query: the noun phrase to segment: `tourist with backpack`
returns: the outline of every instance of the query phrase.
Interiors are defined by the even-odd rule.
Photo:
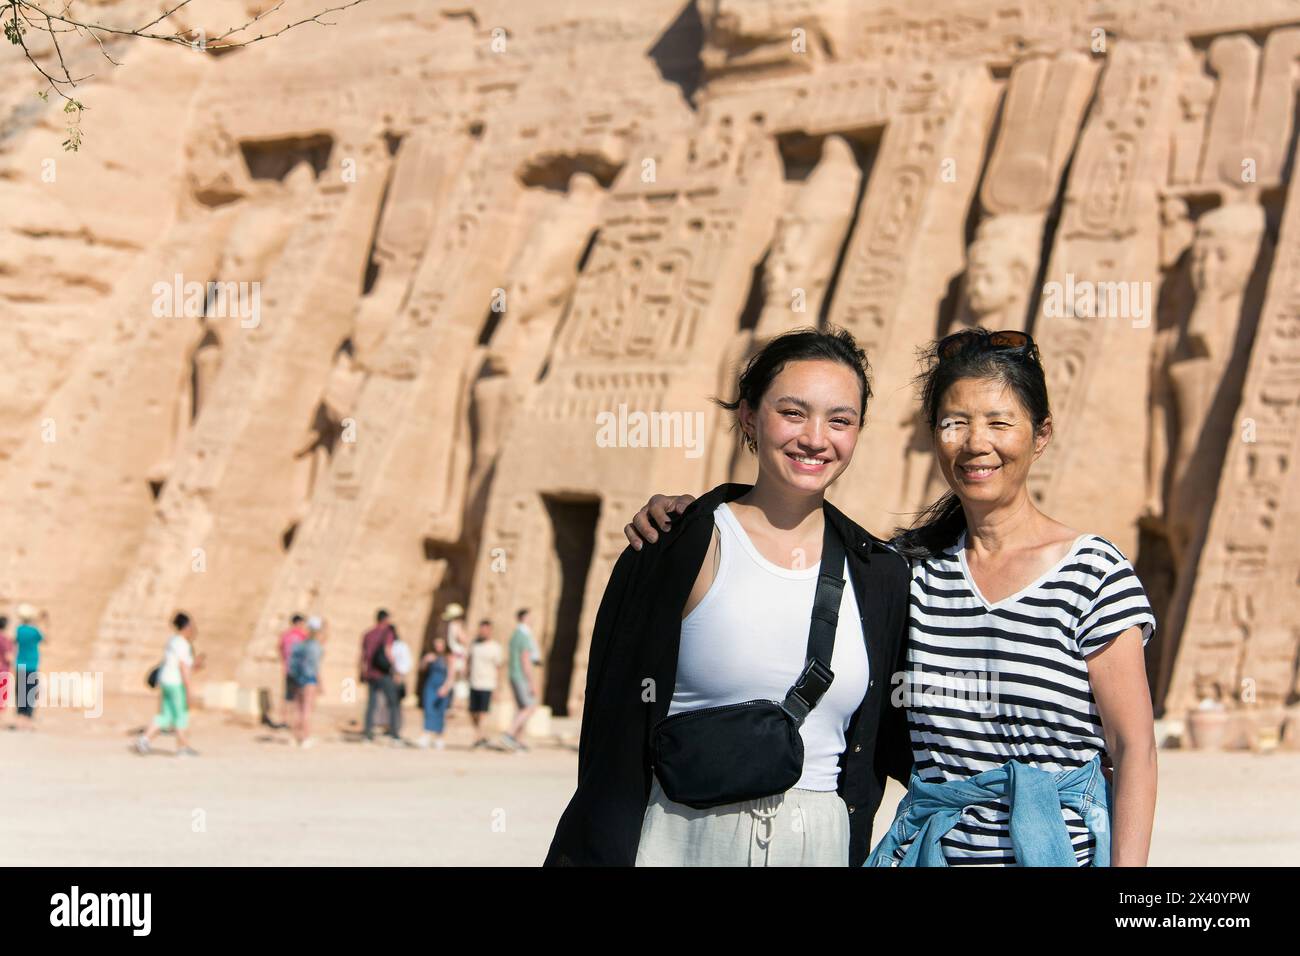
[[[388,736],[395,741],[400,741],[400,713],[396,684],[393,677],[393,664],[391,649],[395,635],[386,610],[377,611],[375,625],[363,635],[360,662],[360,677],[369,687],[363,734],[366,741],[372,741],[377,705],[382,697],[391,715]]]
[[[323,654],[323,622],[317,617],[312,617],[308,623],[306,639],[295,643],[290,655],[289,674],[296,687],[294,733],[296,745],[305,748],[313,746],[315,740],[310,735],[310,723],[319,688],[320,667]]]

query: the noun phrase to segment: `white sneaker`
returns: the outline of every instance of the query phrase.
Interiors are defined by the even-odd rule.
[[[150,753],[151,747],[149,740],[144,734],[140,734],[136,739],[135,744],[135,748],[138,753],[144,755]]]
[[[445,742],[440,736],[434,743],[435,749],[440,751],[445,749]]]
[[[300,743],[301,748],[306,749],[313,747],[316,743],[316,739],[313,737],[309,737]]]

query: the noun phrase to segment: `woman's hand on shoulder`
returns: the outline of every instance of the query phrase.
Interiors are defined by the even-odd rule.
[[[634,550],[640,551],[645,542],[653,543],[658,541],[658,530],[668,531],[671,527],[670,513],[679,515],[695,500],[694,496],[687,494],[672,496],[656,494],[635,515],[632,522],[624,527],[625,534]]]

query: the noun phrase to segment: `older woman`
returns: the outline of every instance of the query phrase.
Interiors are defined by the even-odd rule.
[[[894,823],[868,859],[868,865],[1144,865],[1148,856],[1156,789],[1156,759],[1152,715],[1142,651],[1156,624],[1144,591],[1126,557],[1108,539],[1058,523],[1035,506],[1027,490],[1028,473],[1053,436],[1047,389],[1036,347],[1027,333],[968,329],[932,347],[921,379],[923,404],[940,470],[952,490],[892,542],[912,563],[907,673],[894,676],[896,703],[906,704],[915,767]],[[629,538],[656,535],[648,519],[661,522],[686,502],[656,496],[627,529]]]

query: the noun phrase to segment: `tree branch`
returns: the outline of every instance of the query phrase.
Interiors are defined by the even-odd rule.
[[[65,92],[64,87],[76,87],[78,83],[95,76],[91,74],[73,79],[58,37],[59,33],[84,33],[95,41],[100,54],[114,66],[124,65],[112,57],[105,46],[101,35],[139,38],[187,46],[210,52],[234,49],[279,36],[287,31],[309,23],[332,27],[337,23],[320,19],[327,14],[343,11],[367,0],[351,0],[287,24],[276,31],[241,40],[228,40],[281,9],[286,1],[281,0],[242,24],[232,27],[212,38],[216,45],[204,39],[197,45],[188,37],[196,32],[192,27],[169,34],[150,31],[162,23],[190,4],[193,0],[180,0],[149,22],[134,28],[115,27],[105,23],[82,20],[70,13],[75,0],[66,0],[61,11],[47,10],[35,0],[0,0],[0,20],[5,38],[20,48],[25,57],[54,91],[66,100],[64,113],[76,113],[78,122],[84,106]],[[49,35],[63,78],[53,75],[40,64],[30,50],[25,35],[28,29]],[[66,149],[76,150],[79,146],[81,133],[79,126],[69,126],[69,138],[64,144]],[[40,94],[44,99],[48,94],[43,90]]]

